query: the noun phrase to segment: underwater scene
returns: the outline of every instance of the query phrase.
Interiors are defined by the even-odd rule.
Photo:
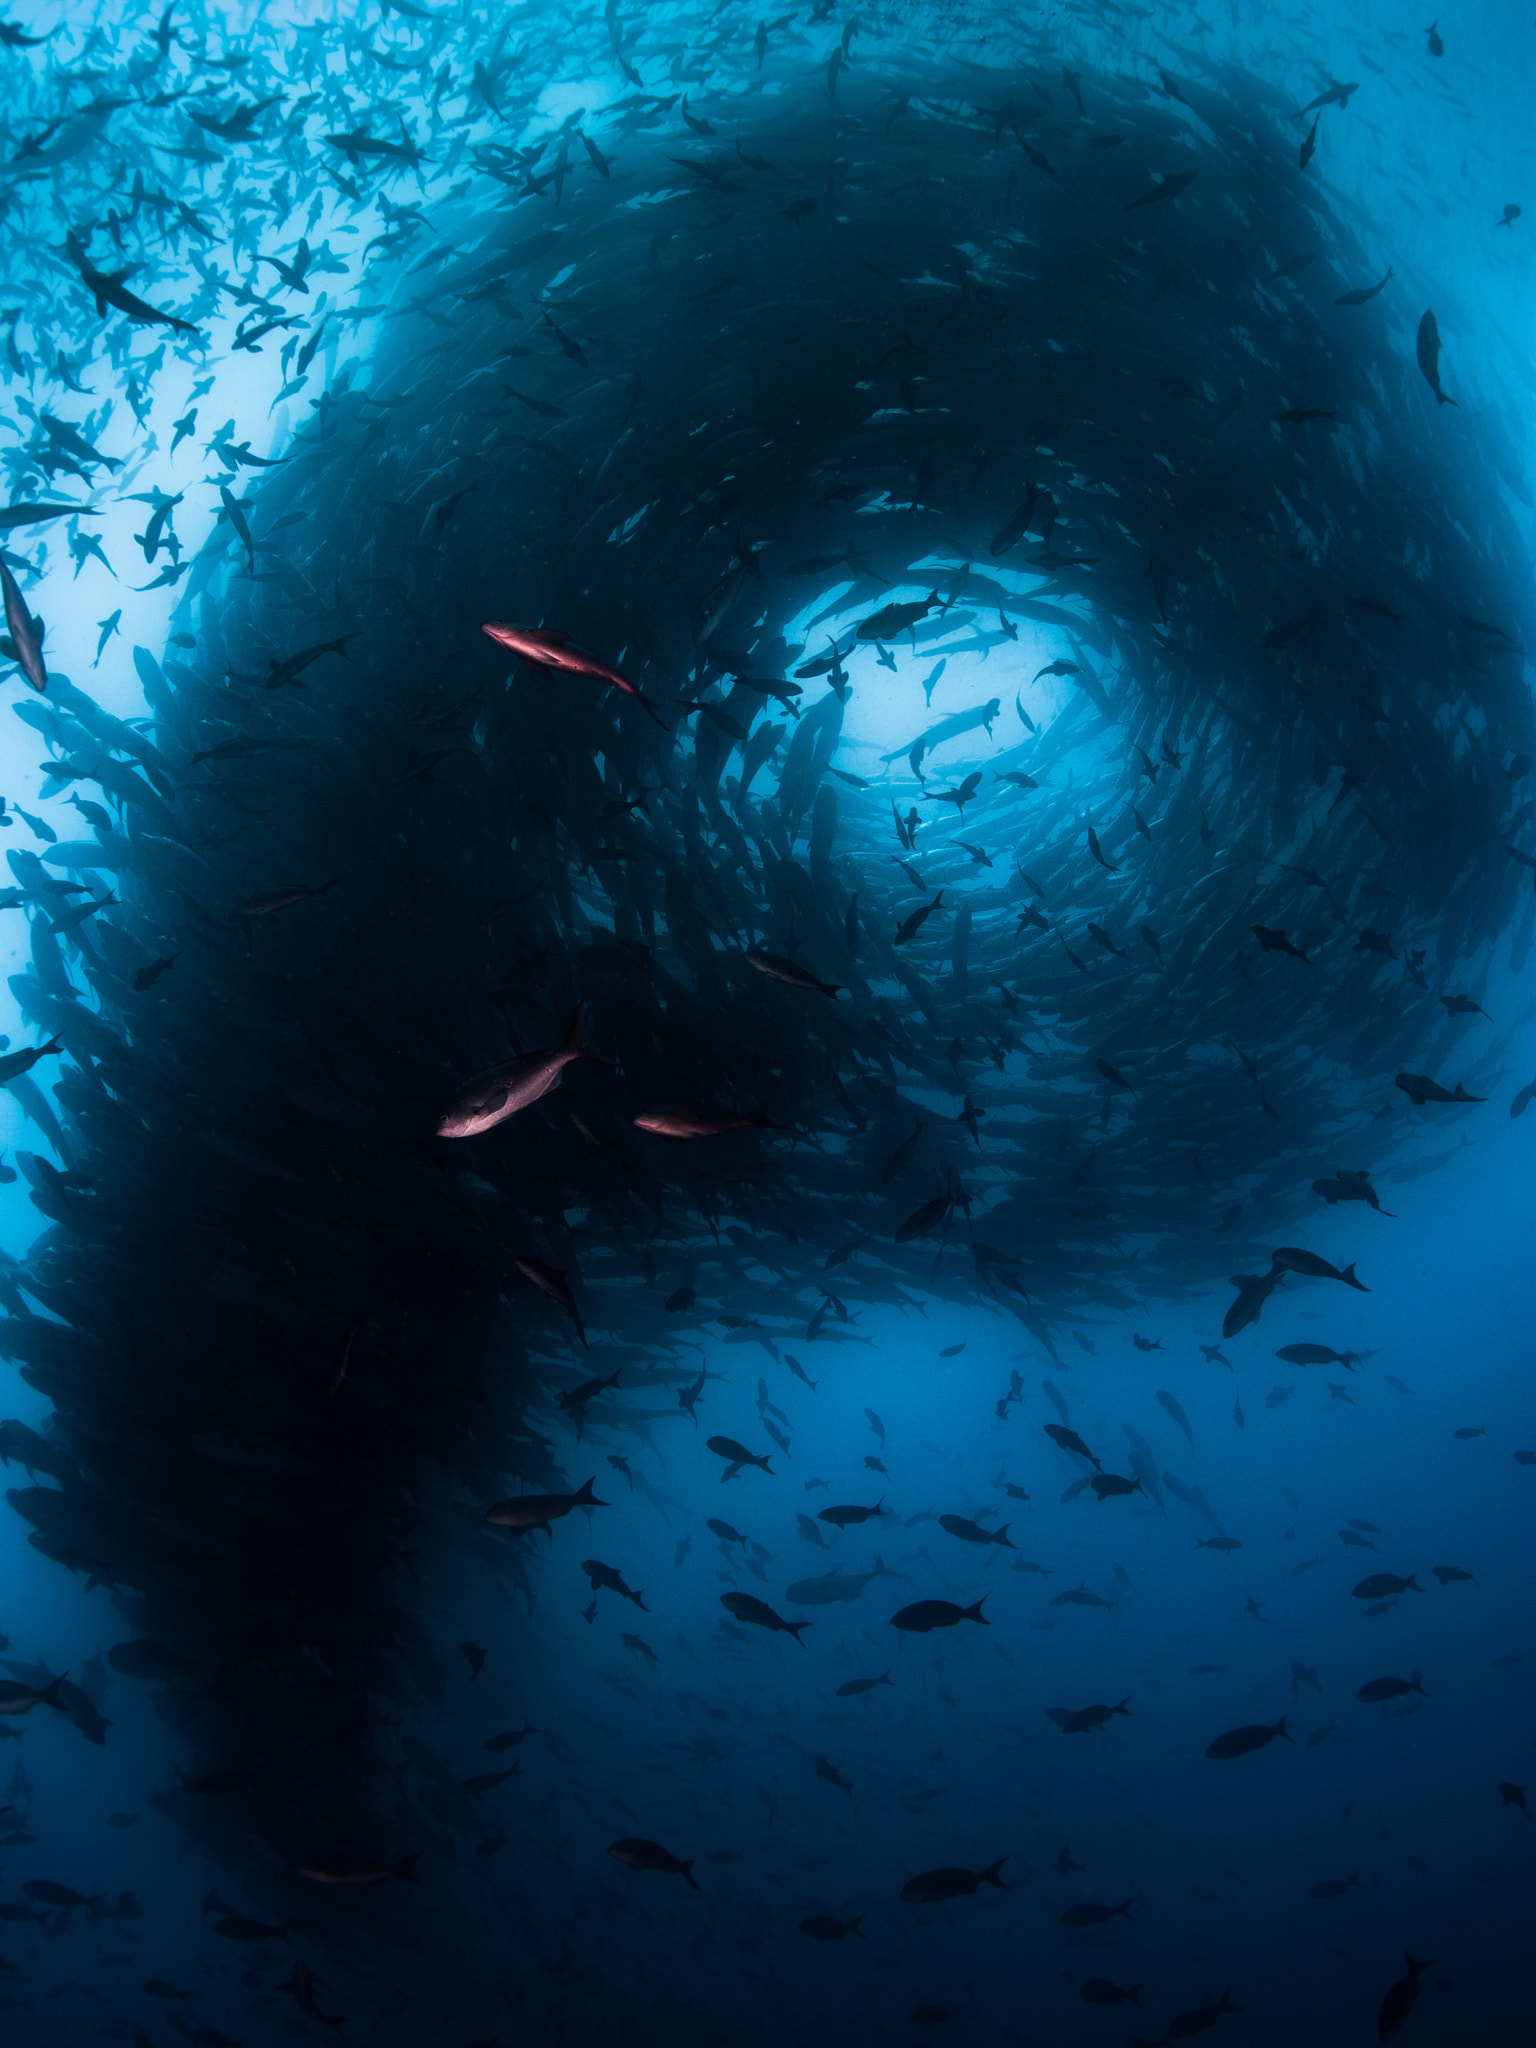
[[[1536,1492],[1536,722],[1532,702],[1536,16],[1503,0],[1418,17],[1380,0],[757,5],[13,0],[0,26],[0,695],[0,1486],[0,2042],[7,2048],[254,2048],[335,2038],[367,2048],[847,2048],[1512,2042],[1529,2028],[1536,1824],[1531,1576]]]

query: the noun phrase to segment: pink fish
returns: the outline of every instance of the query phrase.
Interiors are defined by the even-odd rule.
[[[520,626],[492,621],[481,628],[488,637],[532,665],[550,672],[590,679],[618,689],[635,699],[659,725],[664,723],[641,693],[617,668],[577,646],[564,632],[550,628]]]
[[[705,1137],[748,1128],[777,1129],[761,1106],[743,1115],[719,1114],[699,1104],[681,1104],[645,1112],[633,1118],[635,1126],[650,1133],[675,1139]]]
[[[481,1134],[535,1103],[557,1086],[565,1066],[579,1058],[612,1064],[588,1045],[582,1029],[582,1006],[578,1004],[565,1040],[559,1047],[527,1053],[495,1066],[466,1084],[442,1115],[436,1131],[439,1137],[462,1138]]]

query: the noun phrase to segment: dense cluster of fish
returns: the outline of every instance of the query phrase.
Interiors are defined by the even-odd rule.
[[[687,1631],[709,1630],[717,1673],[677,1699],[675,1750],[723,1766],[703,1716],[769,1737],[754,1660],[785,1651],[831,1701],[899,1699],[921,1637],[1013,1639],[1041,1567],[976,1488],[1051,1487],[1103,1517],[1192,1511],[1213,1572],[1244,1545],[1131,1422],[1113,1456],[1057,1379],[1097,1352],[1165,1349],[1115,1318],[1189,1315],[1289,1367],[1363,1371],[1371,1351],[1268,1337],[1280,1305],[1368,1294],[1383,1175],[1410,1130],[1496,1113],[1517,1028],[1491,991],[1536,935],[1530,567],[1495,475],[1522,499],[1520,454],[1455,381],[1459,345],[1327,205],[1317,185],[1318,122],[1363,87],[1333,83],[1310,108],[1184,50],[1134,77],[1104,60],[1120,9],[983,66],[956,21],[688,9],[478,22],[393,0],[340,23],[258,21],[237,43],[187,7],[50,41],[4,24],[9,403],[3,594],[17,713],[48,754],[7,856],[31,961],[9,984],[33,1042],[0,1058],[0,1080],[39,1135],[15,1160],[48,1230],[0,1268],[0,1350],[52,1415],[0,1426],[31,1546],[111,1607],[100,1654],[70,1674],[11,1656],[0,1713],[30,1731],[55,1713],[101,1744],[107,1675],[150,1687],[186,1769],[151,1801],[257,1908],[204,1899],[203,1922],[250,1962],[251,2012],[456,2042],[536,1973],[544,2037],[633,2040],[637,1999],[587,1982],[582,1917],[540,1923],[548,1885],[599,1886],[602,1840],[581,1864],[552,1787],[502,1863],[520,1761],[471,1773],[425,1733],[488,1668],[480,1641],[445,1648],[425,1583],[527,1616],[568,1565],[599,1619],[669,1607],[640,1575],[642,1506],[708,1531],[724,1564]],[[1016,1467],[924,1505],[871,1407],[865,1493],[786,1511],[792,1448],[897,1315],[916,1333],[938,1302],[1058,1376],[995,1398]],[[51,664],[47,626],[138,569],[176,607],[166,646],[131,648],[146,716],[117,716]],[[859,1882],[770,1841],[779,1797],[763,1785],[760,1853],[829,1910],[772,1910],[828,1949],[868,1941]],[[612,1861],[703,1894],[736,1878],[678,1829],[611,1839]],[[989,1863],[892,1870],[881,1911],[1026,1888]],[[104,1896],[36,1877],[0,1913],[57,1932],[112,1915]],[[1183,1746],[1216,1762],[1300,1749],[1280,1703]],[[1240,2009],[1199,1968],[1158,1992],[1175,2042]],[[1046,1709],[1061,1736],[1135,1734],[1130,1678],[1120,1699]],[[484,1739],[496,1757],[539,1735],[577,1792],[582,1715]],[[143,505],[142,562],[108,557],[94,525],[116,494]],[[1432,1695],[1359,1657],[1353,1700],[1401,1715]],[[1343,1204],[1362,1232],[1346,1266],[1290,1241]],[[863,1778],[853,1734],[816,1751],[810,1779],[853,1801]],[[1059,1926],[1101,1944],[1135,1906],[1069,1899]],[[875,1652],[821,1646],[893,1581]],[[1042,1607],[1116,1610],[1132,1579],[1062,1587]],[[1416,1568],[1354,1586],[1373,1615],[1423,1591]],[[170,2027],[213,2048],[229,2039],[154,1978]],[[818,1577],[784,1571],[771,1532],[836,1556]],[[1429,1966],[1409,1960],[1379,2026],[1397,2031]],[[932,1521],[944,1551],[851,1548]],[[1092,1975],[1081,2002],[1140,2006],[1142,1990]],[[622,1630],[634,1674],[679,1655]],[[609,1884],[605,1941],[645,1909]],[[122,663],[121,608],[100,622],[99,663]],[[645,1825],[616,1795],[582,1825]],[[327,1893],[369,1894],[366,1919],[325,1911]],[[430,1943],[430,1972],[386,1966]]]

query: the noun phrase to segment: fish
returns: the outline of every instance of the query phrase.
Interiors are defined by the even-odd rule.
[[[952,1514],[944,1514],[938,1517],[940,1527],[958,1538],[971,1544],[992,1545],[1014,1549],[1007,1536],[1008,1524],[1003,1524],[997,1531],[988,1531],[967,1518]]]
[[[874,1678],[860,1678],[846,1681],[837,1688],[836,1697],[843,1698],[861,1696],[870,1692],[881,1685],[890,1685],[894,1683],[888,1671]]]
[[[735,1477],[743,1466],[752,1465],[772,1476],[767,1454],[755,1454],[732,1438],[720,1435],[706,1439],[706,1447],[725,1461],[726,1468],[722,1475],[722,1481]]]
[[[984,1597],[969,1607],[963,1608],[942,1599],[931,1599],[910,1604],[892,1616],[892,1625],[906,1633],[929,1633],[938,1628],[955,1627],[962,1619],[989,1626],[981,1610]]]
[[[824,1757],[818,1754],[815,1759],[816,1774],[818,1778],[851,1795],[852,1791],[852,1784],[837,1767]]]
[[[1319,1256],[1301,1248],[1293,1247],[1282,1247],[1272,1254],[1272,1270],[1278,1273],[1294,1273],[1308,1277],[1335,1279],[1362,1292],[1371,1292],[1356,1278],[1354,1262],[1341,1271]]]
[[[1065,1734],[1090,1733],[1106,1727],[1113,1716],[1122,1715],[1129,1718],[1129,1696],[1113,1706],[1094,1705],[1078,1710],[1054,1709],[1048,1710],[1049,1716]]]
[[[1379,1573],[1368,1576],[1352,1589],[1353,1598],[1374,1601],[1396,1596],[1408,1590],[1423,1591],[1417,1584],[1415,1574],[1405,1579],[1390,1573]]]
[[[698,1104],[684,1104],[642,1112],[631,1119],[636,1128],[672,1139],[688,1139],[721,1135],[731,1131],[751,1129],[777,1129],[761,1106],[741,1115],[717,1112]]]
[[[1112,1603],[1088,1591],[1085,1585],[1081,1583],[1077,1588],[1067,1590],[1053,1599],[1051,1603],[1053,1607],[1071,1604],[1102,1607],[1108,1611],[1112,1609]]]
[[[804,1648],[800,1632],[812,1624],[805,1621],[789,1621],[780,1616],[764,1602],[748,1594],[734,1591],[720,1596],[721,1604],[740,1621],[747,1622],[771,1632],[789,1633]]]
[[[601,1589],[608,1589],[629,1600],[643,1611],[647,1611],[642,1592],[629,1588],[618,1570],[597,1560],[585,1560],[580,1567],[586,1575],[594,1593]]]
[[[841,985],[833,985],[821,981],[808,970],[793,961],[757,948],[747,949],[745,956],[749,964],[766,977],[787,986],[807,991],[816,990],[834,1000],[842,991]]]
[[[1060,1448],[1093,1464],[1096,1471],[1102,1472],[1102,1467],[1079,1435],[1065,1425],[1044,1425],[1044,1431]]]
[[[1419,1673],[1416,1669],[1412,1678],[1407,1680],[1389,1676],[1370,1681],[1357,1690],[1355,1697],[1358,1702],[1369,1704],[1380,1703],[1412,1693],[1417,1693],[1426,1698],[1431,1697],[1423,1691]]]
[[[803,1605],[849,1604],[858,1599],[865,1587],[879,1577],[897,1576],[885,1567],[881,1558],[877,1554],[874,1570],[861,1574],[843,1574],[840,1570],[818,1578],[798,1581],[788,1587],[785,1596],[791,1603]]]
[[[1142,2010],[1139,1993],[1144,1986],[1139,1984],[1129,1988],[1122,1988],[1110,1980],[1102,1979],[1088,1979],[1079,1988],[1080,1995],[1086,2003],[1102,2005],[1115,2005],[1130,2003]]]
[[[1189,1441],[1193,1443],[1193,1432],[1183,1408],[1170,1391],[1158,1390],[1156,1398],[1160,1404],[1182,1430]]]
[[[458,1139],[480,1135],[536,1103],[558,1086],[565,1067],[578,1059],[613,1064],[589,1045],[583,1029],[583,1006],[578,1004],[564,1040],[559,1047],[524,1054],[491,1068],[464,1085],[439,1117],[437,1136]]]
[[[983,1882],[1005,1892],[1010,1888],[1001,1881],[1000,1871],[1007,1859],[1006,1855],[979,1872],[957,1867],[947,1867],[924,1872],[908,1880],[899,1894],[901,1902],[923,1904],[940,1903],[974,1895]]]
[[[1379,2009],[1377,2021],[1378,2039],[1384,2042],[1394,2037],[1404,2026],[1420,1994],[1419,1978],[1434,1965],[1434,1959],[1417,1960],[1405,1950],[1406,1975],[1393,1984],[1385,1996]]]
[[[1419,369],[1436,397],[1437,408],[1448,403],[1454,406],[1457,402],[1444,392],[1441,386],[1439,364],[1441,341],[1435,314],[1431,308],[1422,315],[1416,334],[1416,356]]]
[[[306,1857],[293,1866],[297,1874],[313,1882],[340,1887],[371,1887],[398,1880],[417,1882],[415,1867],[424,1852],[416,1850],[390,1864],[348,1855],[329,1854]]]
[[[1352,1371],[1361,1361],[1362,1354],[1355,1352],[1337,1352],[1326,1346],[1312,1343],[1296,1343],[1278,1349],[1275,1354],[1282,1361],[1303,1366],[1318,1364],[1338,1364]]]
[[[1295,1740],[1287,1733],[1284,1716],[1275,1725],[1251,1724],[1228,1731],[1214,1739],[1205,1752],[1207,1757],[1216,1760],[1233,1760],[1265,1747],[1278,1738],[1290,1743]]]
[[[508,1498],[487,1509],[482,1518],[490,1526],[506,1528],[515,1532],[540,1528],[553,1540],[550,1523],[561,1518],[577,1507],[603,1507],[610,1505],[594,1498],[592,1490],[596,1480],[588,1479],[575,1494],[525,1495]]]
[[[869,1507],[858,1505],[835,1505],[819,1512],[817,1519],[841,1528],[860,1525],[870,1519],[884,1516],[883,1497],[881,1502]]]
[[[1430,1077],[1409,1073],[1400,1073],[1396,1078],[1396,1085],[1405,1092],[1415,1107],[1421,1107],[1428,1103],[1479,1103],[1486,1099],[1469,1095],[1459,1081],[1454,1091],[1449,1091]]]
[[[660,1844],[644,1838],[626,1837],[609,1844],[608,1854],[627,1868],[635,1871],[682,1876],[690,1889],[700,1890],[692,1874],[696,1859],[681,1861]]]
[[[912,627],[940,605],[937,590],[931,591],[926,601],[888,604],[862,621],[856,629],[856,639],[868,642],[892,639]]]
[[[1116,1918],[1132,1919],[1129,1908],[1136,1901],[1132,1899],[1113,1907],[1097,1903],[1084,1903],[1066,1909],[1059,1917],[1059,1925],[1072,1930],[1106,1924]]]
[[[823,1915],[810,1915],[799,1922],[800,1931],[814,1939],[825,1942],[835,1942],[852,1935],[862,1937],[862,1915],[846,1922],[839,1921],[835,1917]]]

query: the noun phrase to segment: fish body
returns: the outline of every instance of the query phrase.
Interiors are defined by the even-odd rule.
[[[1001,1857],[994,1864],[979,1872],[959,1867],[947,1867],[925,1872],[909,1880],[900,1893],[900,1900],[905,1903],[938,1903],[973,1895],[983,1882],[1005,1891],[1009,1888],[1001,1882],[1000,1871],[1007,1857]]]
[[[859,1505],[836,1505],[820,1512],[817,1519],[842,1528],[859,1525],[871,1518],[882,1517],[884,1513],[882,1502],[870,1507]]]
[[[1356,1277],[1353,1261],[1343,1270],[1338,1269],[1316,1254],[1299,1247],[1282,1247],[1272,1254],[1272,1271],[1278,1273],[1290,1272],[1307,1277],[1338,1280],[1358,1291],[1370,1292]]]
[[[881,1685],[892,1685],[893,1681],[888,1671],[880,1676],[872,1678],[860,1678],[847,1681],[837,1688],[836,1697],[843,1698],[861,1696],[872,1691]]]
[[[1059,1925],[1072,1930],[1107,1924],[1117,1917],[1131,1919],[1129,1908],[1135,1900],[1128,1900],[1117,1906],[1112,1907],[1097,1903],[1086,1903],[1066,1909],[1059,1917]]]
[[[727,1468],[723,1478],[734,1476],[741,1466],[751,1464],[772,1476],[767,1454],[754,1454],[735,1440],[719,1434],[706,1440],[706,1447],[726,1461]]]
[[[523,1054],[490,1069],[463,1087],[439,1118],[437,1136],[458,1139],[481,1135],[543,1098],[558,1085],[566,1065],[581,1059],[612,1064],[590,1047],[583,1030],[583,1006],[578,1003],[564,1042],[559,1047]]]
[[[1379,2009],[1377,2023],[1378,2040],[1385,2042],[1401,2031],[1417,2001],[1420,1991],[1419,1978],[1434,1964],[1433,1959],[1418,1961],[1405,1951],[1406,1974],[1390,1988]]]
[[[936,1629],[956,1626],[962,1619],[984,1625],[989,1625],[981,1611],[983,1600],[978,1600],[972,1607],[963,1608],[942,1599],[934,1599],[910,1604],[892,1616],[892,1626],[907,1633],[928,1633]]]
[[[1361,1354],[1352,1352],[1339,1353],[1326,1346],[1308,1343],[1298,1343],[1280,1348],[1275,1355],[1285,1362],[1303,1366],[1318,1364],[1340,1364],[1350,1371],[1361,1361]]]
[[[1352,1596],[1361,1600],[1376,1601],[1397,1596],[1408,1590],[1423,1591],[1416,1581],[1416,1574],[1405,1578],[1389,1573],[1378,1573],[1369,1576],[1357,1584],[1352,1590]]]
[[[758,972],[784,985],[807,991],[817,991],[833,999],[841,992],[841,985],[827,984],[816,977],[807,969],[795,962],[757,948],[747,950],[745,957]]]
[[[1416,1693],[1425,1698],[1431,1697],[1422,1688],[1419,1671],[1415,1672],[1410,1680],[1388,1675],[1369,1682],[1358,1689],[1355,1697],[1358,1703],[1374,1704]]]
[[[692,1875],[695,1859],[680,1861],[661,1845],[643,1838],[624,1838],[610,1844],[608,1854],[629,1869],[639,1872],[681,1875],[690,1888],[700,1890]]]
[[[1460,1082],[1453,1091],[1446,1090],[1443,1085],[1426,1076],[1409,1073],[1401,1073],[1396,1076],[1396,1085],[1405,1092],[1414,1106],[1421,1107],[1428,1103],[1444,1104],[1455,1103],[1479,1103],[1486,1099],[1469,1095]]]
[[[997,1531],[988,1531],[967,1518],[952,1514],[944,1514],[939,1517],[939,1526],[954,1536],[969,1543],[981,1545],[994,1545],[1015,1549],[1007,1537],[1008,1524],[1004,1524]]]
[[[1419,324],[1416,337],[1416,354],[1418,366],[1437,399],[1437,407],[1450,403],[1454,406],[1456,402],[1443,391],[1440,380],[1439,359],[1442,345],[1434,310],[1426,310]]]
[[[1260,1724],[1250,1724],[1229,1731],[1217,1737],[1207,1748],[1206,1756],[1214,1760],[1232,1760],[1266,1747],[1277,1738],[1290,1742],[1294,1740],[1286,1731],[1285,1716],[1272,1726]]]
[[[939,593],[935,590],[930,592],[928,600],[906,603],[893,603],[882,608],[859,624],[855,637],[866,642],[889,640],[912,627],[940,605]]]
[[[879,1577],[894,1576],[877,1556],[875,1569],[865,1574],[843,1574],[839,1571],[817,1578],[798,1581],[787,1587],[785,1597],[794,1604],[805,1605],[850,1604],[858,1599],[865,1587]]]
[[[652,1134],[675,1139],[686,1139],[719,1135],[736,1130],[777,1128],[761,1106],[744,1114],[719,1113],[699,1104],[684,1104],[643,1112],[632,1119],[635,1126]]]
[[[549,1533],[549,1523],[568,1514],[574,1507],[600,1507],[608,1505],[596,1499],[592,1491],[595,1481],[589,1479],[575,1494],[517,1496],[499,1502],[485,1512],[483,1519],[488,1524],[520,1532],[541,1527]]]
[[[734,1591],[720,1596],[721,1604],[739,1620],[775,1632],[790,1633],[803,1648],[800,1631],[811,1624],[804,1621],[790,1621],[780,1616],[766,1603],[749,1594]]]
[[[314,1882],[331,1886],[368,1887],[399,1880],[415,1882],[415,1866],[424,1852],[415,1851],[394,1863],[382,1863],[369,1859],[347,1855],[327,1854],[308,1857],[293,1866],[298,1874]]]

